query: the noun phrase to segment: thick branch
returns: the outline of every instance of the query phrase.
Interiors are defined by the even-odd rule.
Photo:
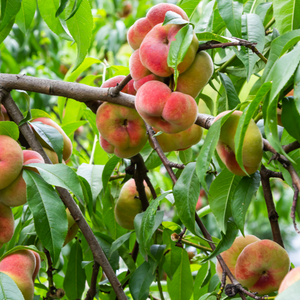
[[[127,298],[117,277],[107,259],[103,251],[93,233],[91,229],[87,223],[80,210],[72,197],[68,191],[57,186],[57,190],[64,204],[68,207],[71,214],[74,219],[77,223],[79,227],[86,239],[90,247],[93,254],[95,260],[102,268],[111,284],[119,299],[123,299],[126,300]],[[33,150],[39,152],[43,157],[46,163],[52,164],[45,152],[39,142],[36,138],[31,128],[28,124],[29,123],[25,123],[19,127],[22,133]],[[5,95],[0,89],[0,100],[13,119],[13,121],[18,125],[23,118],[22,114],[13,100],[9,94]]]
[[[266,169],[264,165],[261,165],[261,172],[260,170],[262,186],[265,200],[267,208],[268,214],[269,219],[272,231],[273,239],[274,241],[284,248],[283,240],[282,239],[278,221],[279,215],[278,217],[274,203],[270,184],[270,180],[271,174],[268,169]]]

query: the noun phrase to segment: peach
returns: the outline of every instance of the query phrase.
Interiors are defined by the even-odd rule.
[[[26,184],[22,176],[22,170],[19,175],[10,185],[5,188],[0,190],[0,202],[1,202],[8,206],[13,207],[19,206],[25,204],[27,200],[26,191]],[[35,151],[31,150],[23,150],[23,158],[24,162],[23,165],[26,166],[27,164],[34,163],[44,163],[44,159],[43,158],[40,154]]]
[[[242,111],[234,111],[232,115],[226,121],[223,125],[221,129],[220,136],[216,150],[221,159],[228,169],[234,174],[239,176],[243,176],[247,175],[242,171],[236,160],[235,153],[235,146],[234,139],[240,116],[242,115]],[[251,120],[248,127],[246,132],[244,141],[242,151],[243,164],[248,174],[250,175],[256,172],[260,166],[261,161],[263,153],[263,143],[262,136],[257,125],[255,124],[254,120]],[[215,118],[214,122],[223,116],[229,113],[231,111],[224,111]]]
[[[0,202],[0,248],[6,243],[12,239],[14,232],[14,217],[11,208]]]
[[[204,87],[206,85],[213,74],[214,70],[214,66],[212,60],[210,56],[207,52],[202,51],[197,53],[194,61],[192,64],[184,73],[180,74],[178,78],[176,91],[184,93],[189,95],[196,99],[199,93]]]
[[[131,76],[134,81],[136,81],[152,73],[141,63],[139,53],[139,49],[135,50],[130,57],[129,62],[129,67]]]
[[[1,104],[0,113],[0,121],[10,121],[10,119],[6,110],[4,106]]]
[[[237,260],[240,254],[246,246],[252,243],[259,241],[260,239],[253,235],[247,235],[245,236],[246,237],[242,236],[237,237],[231,247],[227,250],[221,253],[221,255],[223,259],[233,275],[235,275],[235,268]],[[216,267],[216,271],[219,278],[222,279],[222,275],[223,271],[218,261],[217,262]],[[227,279],[227,283],[229,283],[228,281]]]
[[[154,26],[160,23],[164,22],[166,11],[172,11],[180,15],[184,19],[188,21],[188,17],[184,11],[179,7],[173,4],[165,3],[161,3],[156,5],[155,5],[148,11],[147,16],[136,21],[129,29],[127,35],[127,39],[130,46],[135,50],[139,48],[143,40],[147,34],[152,28]]]
[[[34,294],[34,284],[35,276],[37,275],[39,266],[40,266],[40,260],[36,258],[38,254],[30,250],[19,250],[7,256],[2,259],[0,263],[0,271],[6,274],[13,279],[22,293],[25,300],[33,300]]]
[[[260,295],[268,294],[278,290],[280,285],[280,284],[288,272],[290,267],[290,260],[288,254],[285,249],[275,242],[271,240],[261,240],[250,244],[245,247],[237,259],[235,270],[236,279],[244,286],[248,288],[252,292],[256,292]]]
[[[116,220],[118,224],[124,228],[129,229],[134,229],[134,219],[136,215],[142,211],[142,206],[141,202],[138,197],[139,195],[137,191],[134,179],[130,179],[125,183],[121,189],[119,197],[116,202],[114,211]],[[144,181],[145,190],[148,201],[151,197],[151,191]]]
[[[108,143],[114,147],[113,150],[116,155],[123,158],[128,158],[133,156],[140,152],[140,151],[144,146],[147,140],[146,128],[142,119],[134,109],[111,103],[104,103],[97,109],[96,120],[96,124],[100,134]],[[105,147],[104,150],[108,148]]]
[[[164,78],[157,76],[153,74],[150,74],[136,81],[134,81],[134,87],[137,92],[141,86],[145,83],[149,81],[150,81],[154,80],[164,82]]]
[[[68,208],[66,209],[68,224],[68,230],[63,246],[64,246],[70,242],[76,235],[78,231],[79,228],[78,225],[73,218]]]
[[[278,292],[279,294],[282,292],[297,281],[299,281],[300,280],[300,267],[297,267],[288,272],[288,273],[284,278],[280,285]]]
[[[10,137],[5,135],[0,135],[0,167],[1,171],[0,176],[0,189],[4,188],[11,184],[19,175],[22,169],[23,162],[23,158],[22,149],[16,141]]]
[[[182,27],[182,25],[170,24],[163,26],[160,24],[156,24],[146,36],[141,44],[139,53],[140,59],[143,65],[154,74],[158,76],[164,77],[168,77],[174,73],[174,69],[168,66],[167,60],[170,47],[172,41],[176,40],[175,36]],[[177,65],[179,73],[183,73],[185,71],[190,67],[194,60],[198,49],[198,41],[196,36],[194,33],[192,41],[182,62]]]
[[[194,123],[191,127],[186,130],[173,134],[163,133],[157,136],[156,137],[156,138],[162,149],[165,152],[177,151],[184,150],[199,142],[201,139],[203,131],[201,127],[195,124]],[[149,140],[151,147],[153,147],[151,140]],[[158,130],[154,128],[154,132],[158,132]]]
[[[101,86],[101,88],[106,88],[115,87],[127,76],[122,75],[118,75],[118,76],[113,77],[104,82]],[[133,86],[134,82],[134,80],[130,80],[121,91],[121,92],[126,93],[133,95],[137,94],[136,93],[136,91]]]
[[[70,139],[65,133],[61,127],[55,122],[52,119],[44,117],[40,117],[31,121],[31,123],[38,122],[42,122],[43,124],[51,126],[58,130],[59,132],[63,137],[64,146],[63,147],[63,159],[66,160],[71,156],[72,152],[72,143]],[[41,139],[38,137],[39,140],[42,146],[51,150],[47,144]]]
[[[193,125],[197,117],[198,108],[196,102],[191,96],[178,92],[172,92],[170,88],[164,83],[157,81],[149,81],[142,85],[138,91],[136,97],[135,105],[138,112],[143,119],[150,125],[164,132],[173,134],[187,129]]]

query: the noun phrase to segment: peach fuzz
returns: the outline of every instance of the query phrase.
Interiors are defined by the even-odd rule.
[[[3,203],[8,206],[13,207],[19,206],[24,204],[27,202],[26,189],[26,184],[22,176],[22,170],[19,175],[10,185],[5,188],[0,190],[0,202]],[[44,159],[43,158],[40,154],[35,151],[31,150],[23,150],[23,157],[24,161],[23,165],[26,166],[27,164],[34,163],[44,163]],[[32,169],[35,170],[36,172],[36,169]]]
[[[139,196],[135,183],[134,179],[130,179],[125,183],[121,189],[119,197],[116,203],[114,212],[117,223],[124,228],[129,229],[134,229],[134,219],[136,215],[142,211],[142,206],[141,202],[138,197]],[[151,197],[151,191],[144,180],[144,185],[147,199],[149,200]]]
[[[250,244],[243,249],[237,260],[235,270],[236,279],[244,286],[248,288],[252,292],[256,292],[260,295],[263,295],[271,293],[279,289],[280,284],[288,272],[290,267],[290,260],[288,254],[285,249],[275,242],[271,240],[262,240]]]
[[[142,18],[136,21],[129,29],[127,35],[127,39],[130,46],[135,50],[139,48],[144,38],[147,34],[152,28],[154,26],[160,23],[164,22],[166,11],[172,11],[180,15],[184,19],[188,21],[189,20],[184,10],[177,6],[173,4],[165,3],[159,3],[161,4],[154,5],[148,12],[145,18]]]
[[[59,131],[59,132],[63,137],[64,146],[63,147],[63,159],[66,160],[71,156],[72,152],[72,143],[70,139],[59,125],[51,119],[49,118],[44,117],[40,117],[31,121],[31,123],[38,122],[40,122],[46,125],[52,126],[53,127]],[[49,147],[43,140],[38,137],[38,138],[40,142],[43,147],[49,148]]]
[[[284,278],[280,285],[278,292],[279,294],[282,292],[297,281],[298,281],[298,284],[300,284],[300,267],[296,267],[290,271],[289,272]]]
[[[122,75],[118,75],[118,76],[113,77],[104,82],[100,87],[101,88],[106,88],[115,87],[127,76]],[[121,91],[121,92],[133,95],[137,94],[136,93],[136,91],[133,86],[134,82],[134,80],[130,80]]]
[[[178,78],[176,91],[178,91],[189,95],[196,99],[199,93],[204,87],[206,85],[213,74],[214,68],[213,62],[210,56],[207,52],[202,51],[197,53],[194,61],[192,64],[184,73],[180,74]]]
[[[19,175],[22,169],[23,161],[23,157],[22,150],[18,143],[12,138],[8,136],[4,135],[0,135],[0,167],[1,171],[0,176],[0,189],[4,188],[11,184]]]
[[[124,158],[128,158],[137,154],[143,147],[147,141],[146,128],[142,119],[134,109],[111,103],[104,103],[97,109],[96,120],[96,124],[100,134],[105,140],[115,148],[114,153],[118,156]]]
[[[242,170],[238,164],[235,157],[235,146],[234,139],[240,116],[242,115],[242,111],[234,111],[232,115],[226,121],[223,125],[221,129],[219,141],[216,149],[221,159],[228,169],[234,174],[240,176],[244,176],[246,175]],[[263,143],[262,136],[258,128],[253,119],[250,122],[246,132],[242,150],[243,164],[248,174],[250,175],[256,172],[260,166],[261,161],[263,153]],[[224,111],[215,118],[214,122],[223,116],[229,113],[231,111]]]
[[[187,149],[193,145],[198,143],[201,139],[203,132],[202,128],[199,126],[195,124],[194,123],[191,127],[186,130],[173,134],[163,133],[157,136],[156,137],[157,140],[161,147],[164,152],[178,151]],[[151,147],[153,147],[153,144],[150,139],[149,140]],[[158,130],[154,128],[153,128],[155,132],[158,132]]]
[[[32,275],[36,275],[38,272],[37,268],[40,263],[37,259],[33,251],[29,250],[19,250],[7,256],[2,259],[0,263],[0,271],[6,274],[13,279],[22,293],[25,300],[32,300],[34,296],[34,283],[35,277]]]
[[[231,247],[227,250],[221,253],[221,255],[226,264],[233,275],[235,276],[235,268],[238,257],[245,247],[250,244],[259,241],[260,239],[253,235],[248,235],[244,236],[240,236],[236,238]],[[216,271],[219,278],[222,279],[222,275],[223,271],[218,261],[217,260],[216,267]],[[230,283],[227,278],[226,283]]]
[[[172,41],[176,40],[175,36],[182,27],[182,25],[170,24],[164,26],[160,23],[153,27],[144,39],[140,47],[139,53],[142,64],[155,75],[163,77],[167,77],[173,74],[174,70],[168,66],[167,60],[170,47]],[[192,41],[182,62],[177,66],[179,73],[183,73],[185,71],[190,67],[194,60],[198,49],[198,41],[196,36],[194,33]]]
[[[1,227],[0,234],[0,248],[6,243],[10,241],[13,236],[14,232],[14,216],[10,207],[7,206],[0,202],[0,229]]]
[[[135,105],[138,112],[147,123],[155,128],[164,132],[173,134],[187,129],[193,125],[197,117],[198,108],[196,102],[191,96],[178,92],[172,92],[170,88],[164,83],[157,81],[148,81],[138,91],[136,97]]]

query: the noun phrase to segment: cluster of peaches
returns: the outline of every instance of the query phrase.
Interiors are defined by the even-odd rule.
[[[294,282],[300,279],[300,268],[296,268],[289,272],[290,268],[290,260],[287,251],[277,243],[271,240],[261,240],[255,236],[251,235],[246,235],[245,237],[241,236],[236,238],[234,242],[230,248],[221,254],[221,255],[231,272],[240,283],[251,291],[261,295],[265,295],[277,291],[280,293]],[[222,277],[222,269],[219,263],[217,261],[216,270],[220,280]],[[227,279],[226,283],[229,283]]]
[[[43,158],[38,152],[31,150],[22,150],[18,142],[9,136],[4,135],[0,135],[0,165],[1,169],[0,176],[0,248],[6,243],[10,241],[14,233],[14,218],[11,207],[16,207],[27,203],[26,188],[26,184],[22,176],[23,171],[30,163],[45,163]],[[7,256],[0,262],[0,272],[5,273],[13,279],[23,294],[25,300],[32,300],[34,295],[34,280],[38,273],[40,266],[40,257],[36,252],[29,250],[19,250]],[[38,118],[30,122],[41,122],[44,124],[49,125],[57,129],[63,136],[64,143],[63,154],[63,159],[68,159],[72,152],[72,144],[69,138],[63,131],[58,124],[48,118]],[[64,245],[73,239],[78,230],[78,226],[70,214],[66,209],[68,222],[68,231]],[[58,159],[57,155],[54,151],[47,148],[48,146],[42,139],[41,141],[47,154],[54,163],[58,163]],[[9,117],[6,112],[5,108],[1,105],[0,121],[10,121]],[[36,172],[38,172],[37,169],[30,168]]]
[[[198,110],[195,98],[208,82],[213,73],[213,64],[210,56],[205,52],[198,52],[198,41],[194,33],[189,47],[182,62],[177,65],[179,75],[176,90],[173,77],[175,70],[168,66],[168,57],[171,43],[176,40],[176,35],[185,25],[172,24],[162,25],[167,11],[172,11],[188,21],[186,13],[178,6],[166,3],[162,3],[154,6],[149,10],[145,18],[138,19],[128,31],[127,38],[129,45],[135,50],[130,58],[129,67],[132,79],[121,92],[136,95],[135,106],[136,110],[116,104],[106,103],[102,104],[97,111],[96,122],[100,135],[100,144],[105,151],[123,158],[129,158],[140,152],[147,140],[146,128],[144,121],[153,127],[155,132],[163,132],[156,137],[164,152],[167,152],[186,149],[200,141],[202,134],[202,129],[194,124],[197,117]],[[123,80],[126,76],[116,76],[103,83],[102,88],[114,87]]]

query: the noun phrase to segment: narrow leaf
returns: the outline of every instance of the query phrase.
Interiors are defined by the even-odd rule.
[[[102,183],[104,190],[105,190],[111,176],[114,170],[114,169],[120,160],[120,158],[114,155],[105,165],[104,170],[103,168],[102,179]]]
[[[196,35],[199,41],[208,41],[213,40],[217,41],[221,43],[226,43],[232,41],[224,37],[213,33],[208,32],[204,32],[202,33],[196,33]]]
[[[129,232],[116,239],[111,245],[111,247],[109,253],[109,257],[110,257],[112,253],[121,247],[130,237],[132,233],[133,232]]]
[[[19,11],[16,17],[16,22],[23,33],[26,34],[28,29],[29,29],[31,24],[33,20],[36,9],[36,0],[22,0],[21,6]]]
[[[0,299],[7,300],[24,300],[24,299],[23,295],[18,287],[12,278],[7,275],[7,274],[0,272]]]
[[[21,1],[23,0],[1,0],[1,14],[0,31],[2,31],[15,17],[19,10],[21,6]]]
[[[186,12],[189,18],[191,18],[192,17],[194,13],[197,8],[197,7],[201,0],[182,0],[178,5]]]
[[[196,25],[195,30],[195,32],[199,32],[210,33],[212,30],[213,23],[214,13],[215,0],[208,2],[204,9],[203,13],[202,13],[198,22]]]
[[[19,138],[19,129],[15,122],[9,121],[1,121],[0,124],[0,135],[5,135],[9,136],[15,140],[18,140]]]
[[[178,24],[180,25],[187,24],[190,22],[186,20],[185,20],[178,14],[172,11],[168,11],[165,15],[165,20],[164,18],[163,26],[169,24]]]
[[[297,109],[294,97],[284,97],[282,101],[282,112],[281,117],[282,123],[287,132],[299,142],[300,142],[300,130],[299,132],[300,124],[300,114],[298,110]]]

